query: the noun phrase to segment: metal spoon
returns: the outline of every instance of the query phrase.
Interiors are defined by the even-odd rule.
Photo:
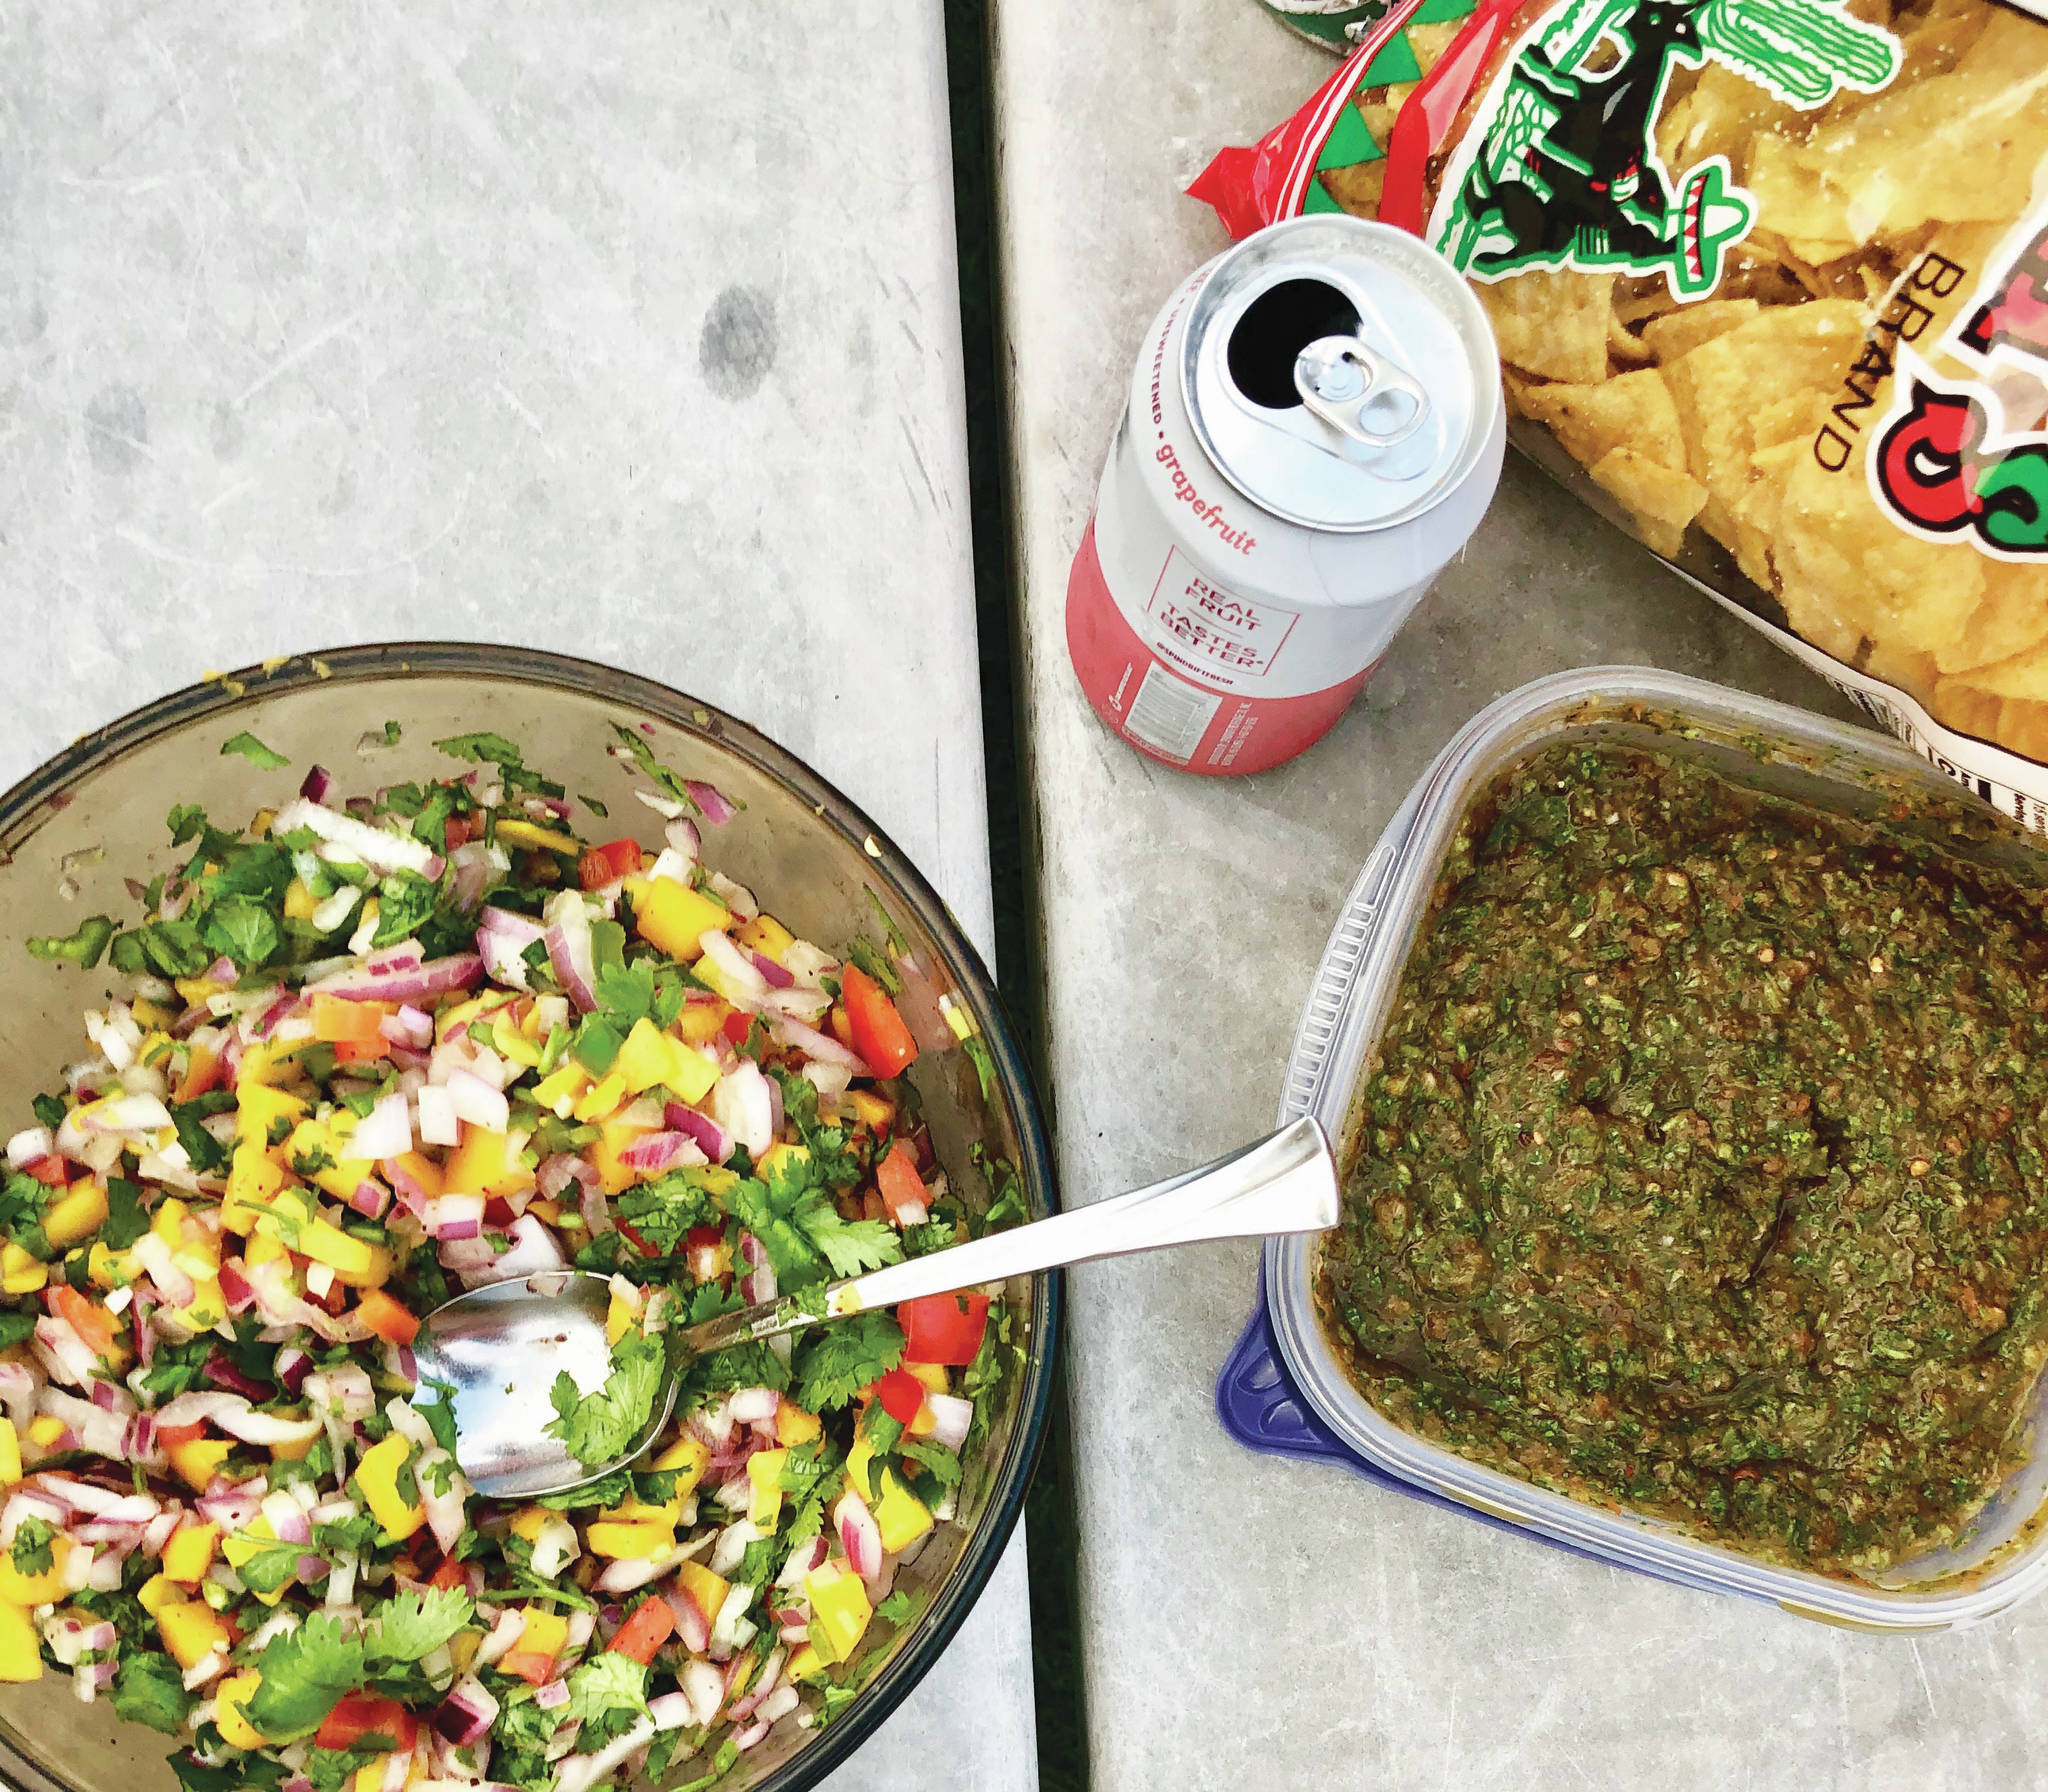
[[[498,1499],[559,1493],[594,1481],[645,1454],[670,1418],[681,1368],[697,1356],[873,1308],[1115,1255],[1195,1242],[1327,1229],[1337,1222],[1340,1206],[1337,1170],[1320,1125],[1306,1117],[1210,1165],[1119,1197],[814,1289],[754,1305],[681,1331],[653,1412],[630,1449],[596,1468],[576,1460],[545,1430],[553,1417],[549,1390],[564,1369],[586,1394],[602,1389],[609,1373],[609,1277],[589,1272],[546,1271],[471,1290],[427,1314],[413,1347],[419,1379],[448,1384],[457,1434],[457,1463],[479,1492]]]

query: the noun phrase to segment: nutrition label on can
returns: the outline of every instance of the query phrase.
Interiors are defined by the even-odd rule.
[[[1123,724],[1127,733],[1165,758],[1184,764],[1194,755],[1222,701],[1220,696],[1194,688],[1156,663],[1147,668]]]

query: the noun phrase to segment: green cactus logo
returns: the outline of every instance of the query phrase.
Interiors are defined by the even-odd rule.
[[[1429,236],[1436,247],[1471,277],[1495,281],[1536,267],[1662,273],[1679,301],[1702,298],[1718,286],[1727,249],[1747,234],[1755,219],[1755,199],[1734,182],[1725,156],[1705,158],[1674,180],[1655,152],[1655,130],[1673,69],[1714,59],[1792,106],[1811,110],[1845,89],[1874,93],[1897,75],[1901,49],[1893,34],[1848,15],[1837,0],[1570,0],[1527,34],[1447,170]]]

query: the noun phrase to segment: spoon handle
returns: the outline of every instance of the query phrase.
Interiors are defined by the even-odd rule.
[[[1338,1177],[1329,1144],[1316,1120],[1304,1116],[1264,1139],[1205,1166],[1124,1195],[831,1284],[801,1306],[789,1296],[753,1306],[694,1327],[683,1338],[696,1355],[798,1329],[820,1319],[1005,1280],[1011,1277],[1122,1254],[1197,1242],[1329,1229],[1341,1211]]]

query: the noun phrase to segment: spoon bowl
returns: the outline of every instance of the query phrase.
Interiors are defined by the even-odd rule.
[[[653,1445],[673,1411],[680,1371],[697,1356],[879,1307],[1105,1257],[1210,1240],[1325,1230],[1337,1222],[1341,1206],[1336,1165],[1319,1123],[1306,1117],[1212,1164],[1119,1197],[793,1295],[784,1295],[669,1334],[667,1371],[647,1418],[626,1450],[602,1464],[580,1462],[547,1430],[557,1417],[551,1390],[565,1372],[585,1397],[599,1393],[610,1374],[610,1279],[590,1272],[549,1270],[476,1288],[427,1315],[413,1346],[420,1385],[444,1384],[457,1431],[456,1462],[479,1492],[494,1498],[531,1498],[570,1491],[635,1461]]]

